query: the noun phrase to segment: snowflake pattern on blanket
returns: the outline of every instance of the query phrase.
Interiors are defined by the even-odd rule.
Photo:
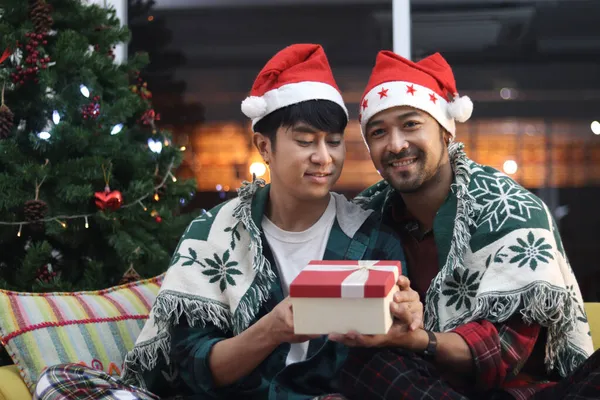
[[[445,260],[427,292],[425,303],[425,324],[428,329],[444,332],[471,321],[484,319],[500,324],[519,312],[526,322],[537,323],[548,328],[545,363],[548,370],[556,370],[564,377],[575,369],[594,351],[580,291],[564,250],[560,236],[552,215],[542,200],[522,187],[508,176],[490,167],[479,165],[466,157],[462,143],[454,143],[448,148],[454,174],[454,182],[449,195],[437,214],[434,223],[435,240],[441,260]],[[378,210],[387,216],[392,202],[402,200],[384,180],[362,192],[355,200],[364,207]]]

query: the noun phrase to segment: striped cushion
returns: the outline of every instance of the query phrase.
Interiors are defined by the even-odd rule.
[[[115,375],[120,375],[125,354],[132,348],[146,320],[163,278],[163,274],[157,277],[139,281],[99,291],[63,293],[25,293],[0,290],[0,341],[5,347],[17,366],[24,381],[32,394],[39,375],[49,366],[65,363],[79,363]]]

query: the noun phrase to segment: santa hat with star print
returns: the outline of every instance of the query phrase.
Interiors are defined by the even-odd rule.
[[[316,44],[294,44],[283,49],[270,59],[258,75],[254,83],[249,96],[242,102],[241,107],[243,113],[252,120],[252,127],[265,116],[276,110],[290,105],[309,100],[329,100],[340,105],[348,117],[348,112],[333,76],[328,60],[322,47]]]
[[[473,104],[468,96],[459,96],[451,67],[438,52],[418,62],[413,62],[390,51],[381,51],[378,55],[368,84],[361,101],[359,118],[363,133],[366,133],[366,125],[371,117],[384,110],[399,106],[410,106],[429,113],[435,119],[454,137],[456,132],[455,121],[464,122],[470,118],[473,110]]]

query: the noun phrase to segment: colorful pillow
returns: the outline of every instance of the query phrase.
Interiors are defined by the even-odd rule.
[[[0,340],[18,368],[25,383],[32,393],[40,375],[47,367],[64,363],[79,363],[115,375],[120,375],[125,355],[133,346],[146,320],[164,277],[164,273],[156,277],[110,288],[105,290],[67,293],[28,293],[0,290]]]

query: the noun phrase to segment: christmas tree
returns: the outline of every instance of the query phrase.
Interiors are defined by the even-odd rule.
[[[0,288],[23,291],[68,291],[106,288],[129,280],[155,276],[165,271],[180,236],[193,217],[178,212],[195,191],[195,182],[176,180],[175,171],[182,161],[182,150],[172,143],[170,133],[160,129],[159,112],[153,109],[152,96],[140,73],[148,62],[147,54],[137,53],[126,62],[115,63],[113,53],[116,44],[129,41],[130,32],[121,26],[114,11],[79,0],[3,0],[0,10],[0,81],[3,91],[0,113]]]

